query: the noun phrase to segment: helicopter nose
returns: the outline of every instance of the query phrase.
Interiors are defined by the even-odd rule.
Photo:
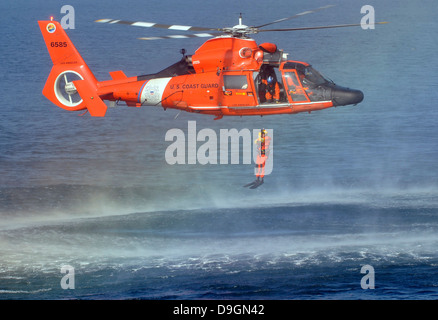
[[[363,91],[353,89],[337,86],[332,90],[332,100],[334,105],[337,106],[351,105],[352,104],[354,105],[359,103],[363,100],[364,96]]]

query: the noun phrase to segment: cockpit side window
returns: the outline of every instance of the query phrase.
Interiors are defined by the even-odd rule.
[[[287,87],[288,92],[292,100],[292,101],[296,102],[303,101],[307,101],[307,97],[306,96],[303,88],[299,82],[299,81],[295,72],[293,71],[287,71],[289,72],[284,72],[285,83]]]
[[[331,88],[334,83],[333,81],[325,77],[311,66],[307,64],[294,61],[286,61],[281,68],[283,75],[285,84],[287,87],[287,93],[293,102],[300,102],[306,100],[306,95],[309,101],[329,101],[332,99],[331,94]]]
[[[309,67],[305,67],[303,71],[302,71],[304,75],[303,82],[304,85],[308,85],[307,84],[315,86],[321,85],[327,82],[328,82],[319,72],[312,68],[313,67],[307,66]],[[310,82],[311,83],[306,83],[306,82]]]
[[[308,65],[306,65],[296,62],[288,62],[284,65],[283,69],[294,69],[296,70],[299,77],[304,86],[306,86],[315,87],[323,84],[328,82],[328,80],[323,77],[319,72],[312,67]]]

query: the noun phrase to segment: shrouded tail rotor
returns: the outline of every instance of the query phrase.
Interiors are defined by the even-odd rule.
[[[60,73],[57,77],[54,83],[54,92],[56,97],[58,101],[67,107],[75,107],[81,104],[83,101],[76,88],[73,81],[84,80],[84,78],[77,72],[71,70],[67,70]]]

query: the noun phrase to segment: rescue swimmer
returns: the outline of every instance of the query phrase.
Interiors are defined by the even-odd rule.
[[[266,163],[268,159],[270,152],[271,137],[269,137],[266,129],[262,129],[259,133],[257,138],[254,142],[257,147],[256,170],[256,180],[244,186],[245,187],[249,187],[250,189],[254,189],[258,187],[264,183],[265,169]]]

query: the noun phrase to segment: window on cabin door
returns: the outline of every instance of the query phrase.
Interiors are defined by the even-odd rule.
[[[253,82],[251,78],[252,74],[249,73],[245,74],[223,74],[223,88],[222,103],[221,105],[233,107],[242,107],[253,106],[257,105],[256,97],[254,93]]]
[[[291,99],[294,102],[299,102],[308,101],[308,99],[305,93],[305,91],[297,77],[296,71],[292,70],[294,71],[285,71],[284,74],[284,82],[286,89],[287,94]]]
[[[248,89],[248,83],[247,76],[245,75],[224,75],[224,85],[225,89],[239,89],[244,90]]]

